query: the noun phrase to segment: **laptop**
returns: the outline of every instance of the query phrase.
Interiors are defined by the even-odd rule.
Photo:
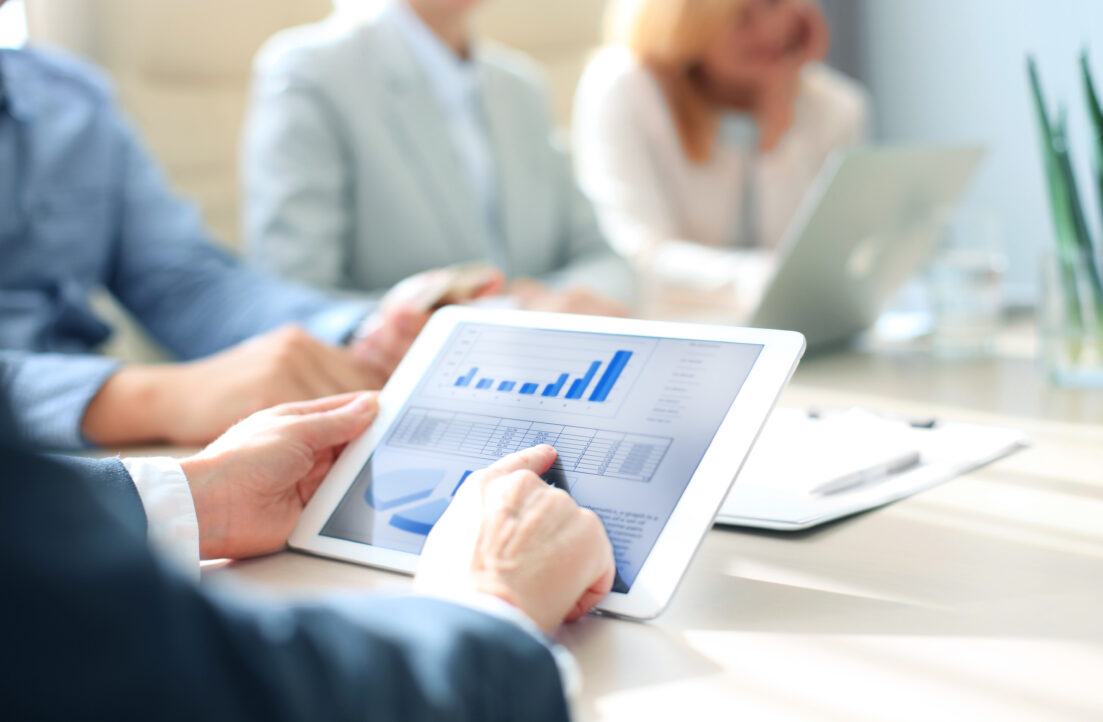
[[[873,325],[887,301],[931,254],[940,236],[940,222],[946,211],[956,205],[985,154],[979,147],[872,147],[839,153],[831,157],[781,242],[777,267],[747,324],[754,327],[798,331],[805,335],[810,349],[841,345]]]

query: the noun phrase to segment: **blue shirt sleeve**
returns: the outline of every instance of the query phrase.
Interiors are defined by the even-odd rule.
[[[0,350],[0,397],[10,400],[15,425],[22,441],[32,447],[43,449],[70,450],[83,448],[91,445],[81,432],[81,423],[88,405],[106,381],[117,371],[121,364],[118,360],[94,355],[55,354]]]
[[[315,290],[287,282],[245,265],[209,242],[198,213],[171,193],[162,175],[126,121],[114,119],[120,143],[122,177],[118,214],[118,246],[108,288],[160,343],[181,359],[193,359],[214,353],[286,323],[298,323],[324,341],[337,342],[343,340],[370,308],[367,303],[339,302]]]

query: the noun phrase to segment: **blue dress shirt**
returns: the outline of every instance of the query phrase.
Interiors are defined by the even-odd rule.
[[[25,439],[52,448],[77,448],[88,445],[79,430],[87,405],[120,363],[94,353],[113,331],[89,307],[90,293],[104,287],[169,351],[185,361],[211,354],[290,321],[300,323],[324,340],[337,341],[350,331],[366,310],[362,304],[340,304],[317,292],[296,286],[245,267],[210,242],[197,212],[175,196],[128,123],[116,111],[107,85],[95,72],[70,58],[34,50],[0,50],[0,73],[5,96],[0,103],[0,388],[12,401]]]

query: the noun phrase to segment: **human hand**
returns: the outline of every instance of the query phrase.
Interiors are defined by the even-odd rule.
[[[431,316],[434,309],[441,304],[466,302],[501,293],[505,285],[504,274],[494,269],[476,269],[481,272],[473,284],[465,284],[464,268],[442,268],[414,275],[398,283],[381,300],[379,311],[367,318],[356,332],[350,347],[356,357],[372,371],[380,387],[386,382]]]
[[[558,291],[532,279],[518,279],[511,284],[509,292],[517,301],[520,307],[526,310],[537,311],[621,317],[625,317],[629,314],[627,307],[615,300],[593,292],[585,288],[577,286]]]
[[[758,64],[758,94],[754,114],[759,127],[761,149],[768,152],[776,148],[795,122],[795,104],[801,88],[801,72],[806,64],[825,59],[830,43],[830,31],[826,18],[818,5],[808,0],[783,0],[776,3],[764,26],[762,34],[764,41]]]
[[[557,456],[554,448],[545,445],[512,454],[468,478],[428,537],[422,551],[415,581],[416,590],[447,597],[472,592],[492,595],[520,609],[548,634],[564,620],[571,621],[583,616],[611,590],[615,575],[612,548],[600,519],[592,511],[579,507],[565,491],[549,486],[537,475],[546,472]]]
[[[285,326],[209,357],[188,363],[125,367],[107,381],[89,405],[82,421],[82,433],[102,446],[154,442],[193,446],[207,443],[249,414],[282,403],[311,399],[352,391],[381,387],[383,380],[375,369],[359,360],[349,350],[320,343],[299,326]]]
[[[273,552],[283,548],[301,513],[346,444],[367,430],[378,411],[377,394],[362,392],[279,406],[255,414],[238,424],[198,454],[180,462],[192,492],[199,525],[201,558],[244,558]]]
[[[690,80],[705,99],[718,108],[747,112],[754,117],[759,128],[760,146],[764,151],[773,151],[790,129],[795,119],[794,106],[801,87],[801,72],[806,63],[824,59],[830,42],[830,31],[825,17],[817,5],[809,0],[750,0],[730,28],[705,52],[701,63],[690,70]]]
[[[796,17],[793,46],[797,55],[805,62],[816,62],[825,60],[831,43],[831,36],[830,27],[826,17],[818,4],[807,0],[798,0],[794,5],[794,12]]]

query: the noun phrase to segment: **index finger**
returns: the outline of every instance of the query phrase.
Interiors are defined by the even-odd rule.
[[[503,457],[486,468],[495,477],[518,471],[528,470],[540,475],[544,474],[551,466],[557,457],[557,452],[551,445],[543,444],[519,451]]]

